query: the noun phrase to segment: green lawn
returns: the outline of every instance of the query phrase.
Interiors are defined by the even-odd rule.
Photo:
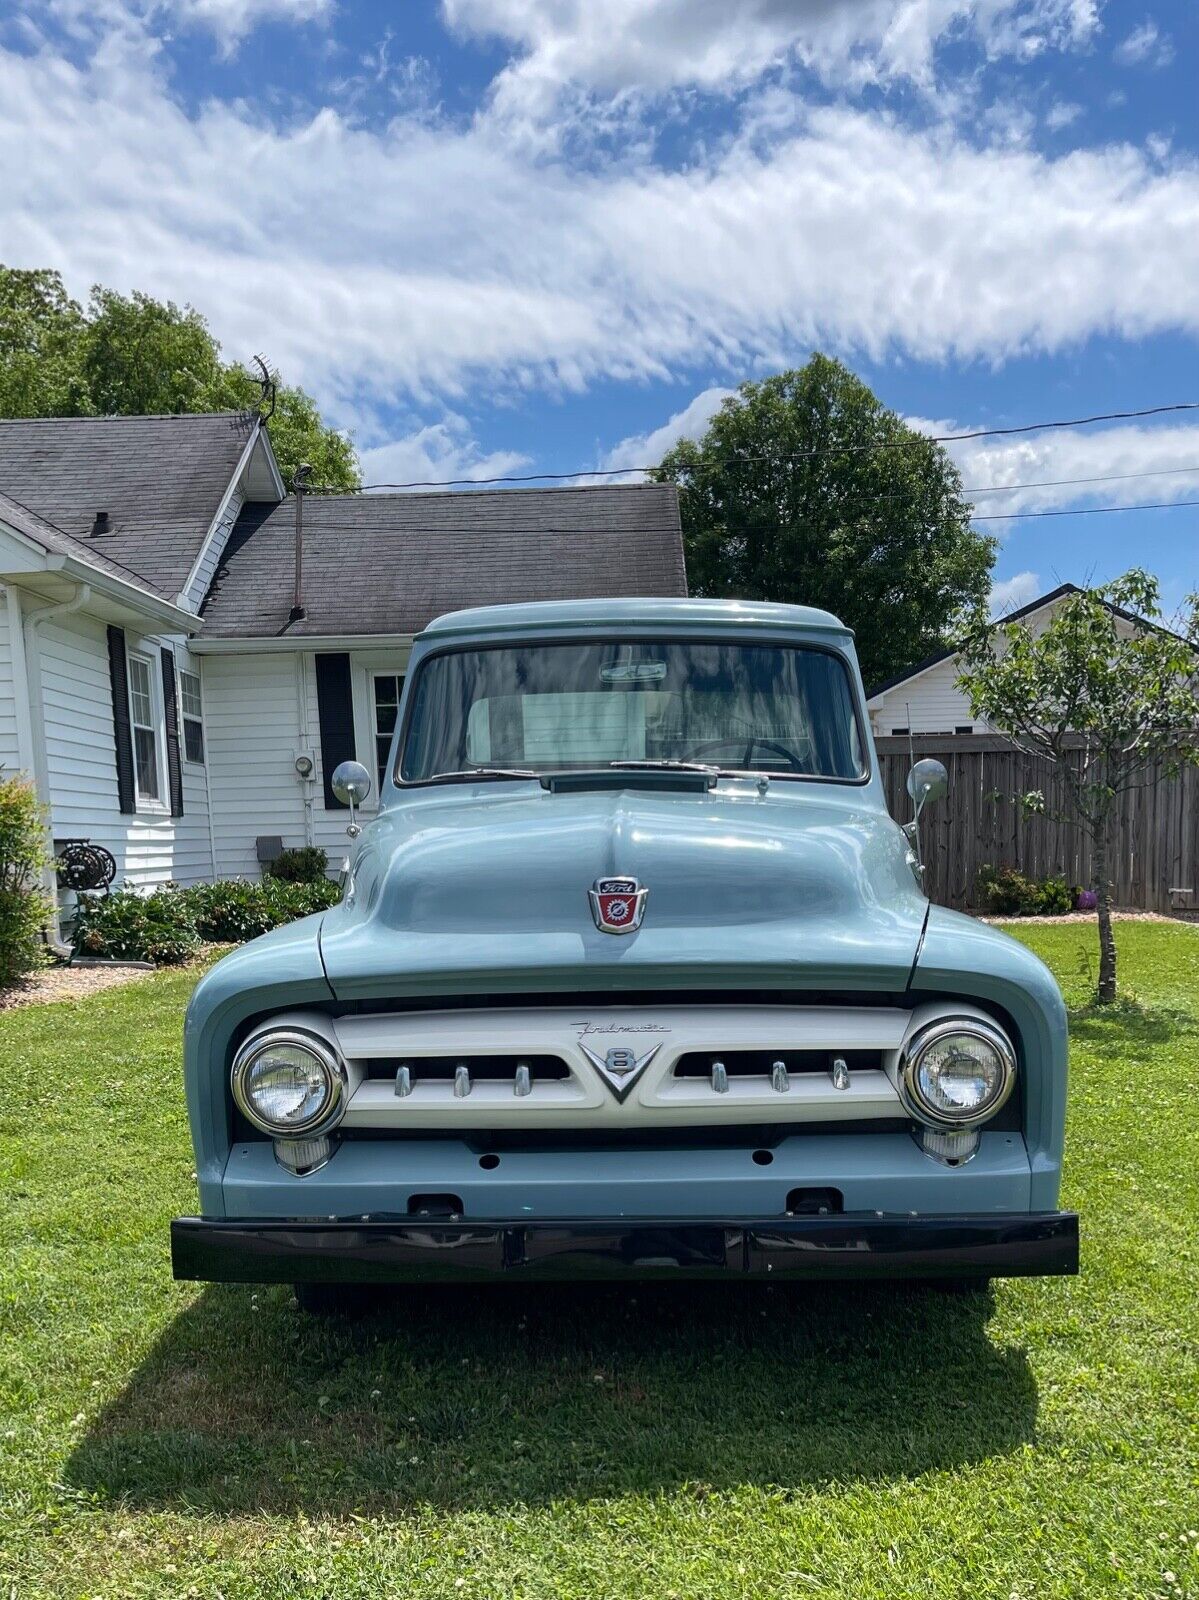
[[[188,975],[165,975],[79,1003],[29,1007],[0,1019],[0,1596],[550,1596],[607,1597],[942,1596],[1199,1596],[1199,928],[1128,922],[1118,928],[1124,984],[1137,998],[1109,1016],[1075,1012],[1065,1202],[1084,1214],[1083,1274],[1078,1280],[1011,1281],[960,1300],[908,1290],[727,1288],[422,1292],[349,1326],[306,1320],[283,1289],[177,1286],[169,1279],[167,1220],[195,1206],[177,1055]],[[1081,1004],[1094,931],[1070,924],[1021,930]]]

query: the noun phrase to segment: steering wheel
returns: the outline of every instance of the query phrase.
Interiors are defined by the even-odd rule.
[[[753,735],[744,744],[740,739],[726,738],[708,741],[687,752],[681,759],[699,761],[719,750],[733,748],[740,756],[735,755],[730,764],[740,770],[752,770],[752,754],[756,748],[773,752],[784,760],[791,771],[802,772],[807,770],[799,757],[782,742]]]

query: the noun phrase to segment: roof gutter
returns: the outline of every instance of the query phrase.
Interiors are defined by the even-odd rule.
[[[190,649],[194,655],[222,655],[311,651],[386,650],[409,647],[413,641],[413,634],[392,633],[320,635],[288,634],[252,637],[198,636],[191,641]],[[193,618],[193,624],[201,619]]]
[[[136,584],[108,574],[71,555],[49,554],[45,570],[58,573],[88,588],[90,596],[111,599],[135,609],[148,619],[160,625],[165,632],[192,635],[202,627],[202,619],[194,613],[160,597]]]

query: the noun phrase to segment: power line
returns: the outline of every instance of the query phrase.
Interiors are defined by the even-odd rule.
[[[1035,518],[1074,516],[1083,516],[1112,513],[1199,506],[1198,499],[1127,505],[1115,505],[1067,509],[1016,512],[1000,514],[988,514],[972,517],[972,521],[1017,520]]]
[[[919,434],[893,441],[819,448],[796,453],[787,457],[761,456],[741,456],[734,458],[739,465],[749,465],[778,460],[798,461],[824,454],[862,453],[912,447],[922,443],[952,443],[990,437],[1008,437],[1036,432],[1087,426],[1102,422],[1130,420],[1166,414],[1199,410],[1199,401],[1173,403],[1138,409],[1096,414],[1079,418],[1051,420],[940,435]],[[606,478],[658,471],[659,464],[607,469],[591,468],[570,471],[421,480],[360,485],[356,489],[322,486],[320,492],[355,494],[375,491],[470,487],[542,482],[563,482],[584,478]]]
[[[968,496],[984,493],[1005,493],[1037,488],[1075,486],[1097,483],[1117,482],[1165,476],[1177,476],[1199,472],[1199,465],[1165,468],[1118,474],[1113,474],[1058,480],[1045,480],[1014,484],[1001,484],[964,488],[961,493]]]

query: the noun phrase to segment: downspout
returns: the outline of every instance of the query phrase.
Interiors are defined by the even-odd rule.
[[[61,959],[70,959],[74,951],[61,940],[58,926],[57,877],[53,862],[53,830],[48,760],[45,744],[44,712],[42,704],[40,656],[37,649],[36,638],[42,622],[79,611],[91,598],[91,584],[80,583],[71,599],[42,606],[24,615],[22,623],[22,644],[32,740],[32,770],[35,792],[45,820],[47,864],[43,873],[43,886],[49,908],[43,934],[47,946]]]

